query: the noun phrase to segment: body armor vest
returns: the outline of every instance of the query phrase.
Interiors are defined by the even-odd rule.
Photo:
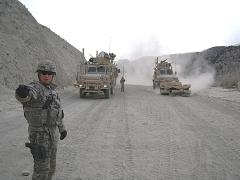
[[[32,92],[32,96],[35,96],[30,101],[23,103],[24,115],[29,124],[29,126],[39,128],[37,127],[42,127],[46,126],[48,127],[52,126],[56,126],[56,123],[59,118],[61,118],[60,115],[61,115],[60,110],[61,112],[60,100],[56,91],[49,86],[45,86],[41,84],[38,82],[33,82],[29,84],[30,89],[30,95]]]

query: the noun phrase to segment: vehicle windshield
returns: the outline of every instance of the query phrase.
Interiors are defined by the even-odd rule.
[[[104,66],[100,66],[98,67],[97,68],[97,72],[100,73],[105,73],[105,67]]]
[[[170,69],[161,69],[159,71],[161,76],[162,75],[172,75],[173,73],[174,72]]]
[[[160,69],[160,74],[162,75],[166,74],[166,73],[165,69]]]
[[[88,71],[86,71],[90,74],[95,74],[99,73],[100,74],[104,74],[106,71],[106,67],[104,66],[97,66],[99,67],[94,66],[90,66],[89,68],[88,66]]]
[[[170,69],[167,69],[167,73],[168,75],[172,75],[173,73],[174,72]]]
[[[96,73],[97,71],[96,67],[88,67],[88,71],[86,72],[91,73]]]

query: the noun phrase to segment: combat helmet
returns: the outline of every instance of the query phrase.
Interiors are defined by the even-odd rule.
[[[37,71],[37,73],[45,71],[46,72],[52,72],[55,76],[56,74],[56,67],[54,63],[50,61],[42,61],[41,63],[40,61],[37,67],[36,73]]]

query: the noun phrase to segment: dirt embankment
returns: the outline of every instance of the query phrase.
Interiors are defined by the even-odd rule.
[[[24,83],[32,81],[35,77],[36,66],[38,62],[45,59],[49,59],[55,62],[57,66],[57,83],[63,86],[71,84],[75,79],[76,67],[79,63],[85,61],[82,53],[56,34],[46,27],[40,25],[28,11],[25,6],[16,0],[1,0],[0,3],[0,72],[0,85],[4,86],[4,87],[13,89],[20,83]]]

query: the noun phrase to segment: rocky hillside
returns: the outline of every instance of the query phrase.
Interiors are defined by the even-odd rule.
[[[240,80],[240,46],[231,46],[225,47],[219,46],[221,47],[214,47],[206,50],[201,53],[202,55],[208,63],[213,65],[214,66],[216,70],[216,74],[215,78],[217,84],[226,87],[235,87]]]
[[[203,73],[210,72],[214,73],[214,85],[218,86],[222,86],[228,88],[236,87],[240,79],[240,46],[217,46],[205,50],[201,52],[188,53],[182,54],[169,55],[169,59],[173,62],[180,62],[180,64],[184,65],[184,71],[182,72],[185,77],[190,75],[198,71],[198,73]]]
[[[56,83],[62,86],[70,85],[74,81],[76,67],[79,63],[84,61],[85,59],[82,53],[56,34],[49,29],[39,24],[29,12],[26,7],[16,0],[0,0],[0,87],[13,89],[20,83],[27,83],[37,78],[35,73],[38,62],[45,59],[49,59],[55,62],[57,66],[57,74]]]

